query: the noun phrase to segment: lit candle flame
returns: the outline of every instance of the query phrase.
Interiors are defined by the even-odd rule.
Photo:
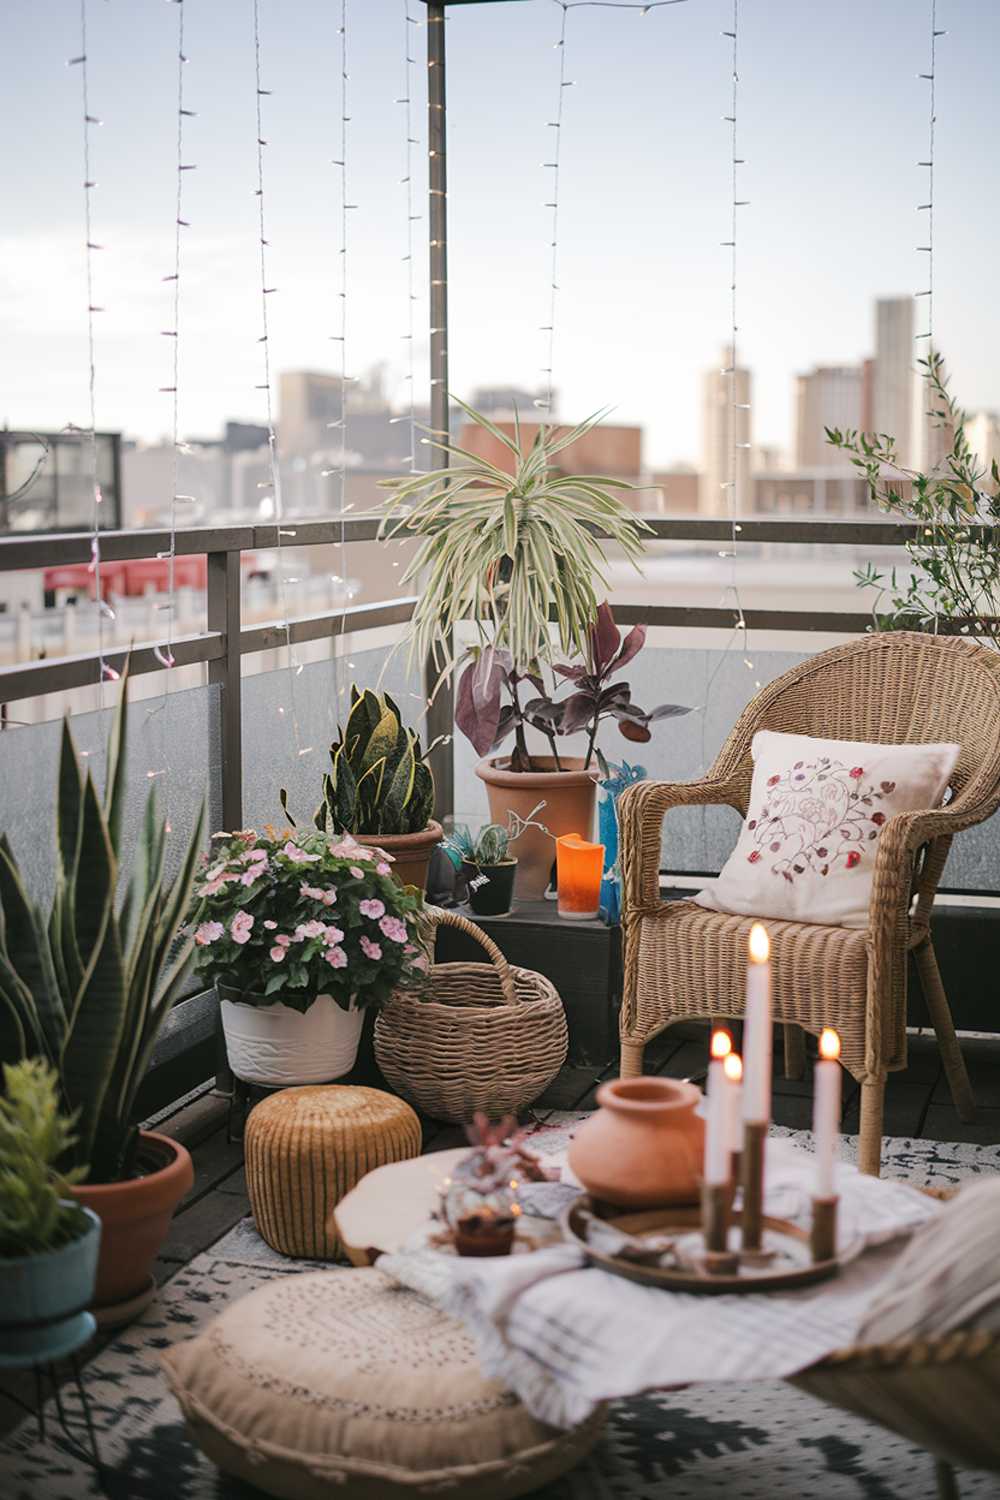
[[[729,1034],[724,1030],[719,1029],[714,1031],[711,1038],[711,1055],[713,1059],[724,1059],[732,1052],[732,1043]]]
[[[750,932],[748,946],[749,957],[752,962],[759,964],[768,963],[770,950],[769,937],[766,929],[761,923],[754,923]]]
[[[723,1066],[725,1077],[734,1082],[741,1082],[743,1073],[743,1066],[741,1057],[734,1052],[730,1052],[724,1057]]]
[[[839,1059],[841,1048],[839,1035],[834,1028],[824,1028],[819,1039],[819,1052],[824,1060],[835,1060]]]

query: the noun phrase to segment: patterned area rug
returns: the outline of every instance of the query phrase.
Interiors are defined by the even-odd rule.
[[[888,1432],[838,1412],[780,1382],[693,1387],[613,1404],[604,1438],[589,1460],[565,1479],[539,1493],[543,1500],[704,1500],[722,1496],[753,1500],[929,1500],[937,1493],[931,1458]],[[170,1281],[147,1313],[88,1364],[86,1378],[107,1471],[102,1492],[93,1473],[51,1433],[46,1447],[38,1445],[34,1424],[28,1422],[0,1447],[0,1495],[5,1500],[117,1500],[253,1500],[260,1492],[220,1474],[193,1445],[159,1371],[159,1351],[192,1334],[225,1306],[268,1279],[315,1268],[315,1263],[290,1261],[267,1248],[247,1219]],[[893,1139],[888,1145],[886,1174],[927,1185],[947,1186],[972,1176],[1000,1172],[1000,1148]],[[564,1149],[581,1115],[557,1114],[533,1132],[533,1142],[546,1156]],[[983,1500],[1000,1492],[997,1476],[966,1473],[961,1478],[962,1500]],[[806,1144],[808,1137],[781,1130]],[[77,1416],[71,1395],[69,1419]]]

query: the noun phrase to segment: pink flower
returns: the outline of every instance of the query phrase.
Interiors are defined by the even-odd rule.
[[[280,852],[293,864],[311,863],[319,861],[320,856],[307,853],[296,845],[293,841],[288,840]]]
[[[333,944],[341,942],[344,937],[344,932],[333,924],[324,926],[323,930],[324,940],[329,944]]]
[[[373,920],[377,920],[383,917],[385,913],[385,905],[381,900],[375,899],[362,900],[359,904],[359,909],[362,914]]]
[[[380,945],[372,941],[366,936],[361,936],[360,941],[360,945],[363,951],[369,959],[378,960],[382,957],[382,950]]]
[[[327,948],[324,952],[323,957],[333,968],[342,968],[346,967],[348,962],[347,955],[344,949],[334,945]]]
[[[343,858],[351,858],[369,862],[375,857],[373,853],[358,843],[349,835],[345,835],[338,843],[331,845],[330,852],[334,857]]]
[[[331,907],[336,904],[337,892],[335,889],[329,889],[322,892],[322,901],[325,906]]]
[[[325,925],[320,921],[316,919],[300,924],[296,927],[294,935],[296,940],[300,940],[311,939],[322,935],[325,930]]]
[[[217,921],[207,921],[200,924],[195,933],[194,942],[199,946],[206,946],[218,940],[223,934],[225,930],[223,924]]]
[[[275,939],[275,944],[287,948],[293,940],[288,934],[279,934]]]
[[[233,917],[230,926],[230,935],[236,943],[242,945],[249,941],[254,923],[253,915],[243,910],[239,910]]]
[[[417,954],[419,955],[411,960],[412,967],[423,972],[427,972],[429,968],[429,961],[426,954]]]
[[[260,863],[266,865],[267,861],[267,854],[265,850],[261,848],[254,848],[256,849],[246,850],[239,856],[240,862],[247,864],[252,863]]]
[[[382,876],[387,876],[391,874],[391,869],[389,864],[384,861],[381,861],[376,864],[376,873]]]
[[[851,769],[849,774],[852,779],[859,779],[863,774],[863,767],[859,766],[856,766]]]
[[[379,925],[382,932],[387,938],[396,943],[406,943],[408,939],[408,932],[405,924],[401,919],[387,915],[382,917]]]
[[[223,887],[227,883],[239,880],[240,876],[235,872],[223,871],[213,878],[209,879],[202,889],[202,895],[210,896],[218,893]]]
[[[300,885],[300,895],[313,900],[322,900],[323,896],[323,892],[319,887],[312,886],[305,882]]]
[[[240,877],[240,883],[248,887],[252,885],[264,872],[265,867],[260,865],[253,865]]]
[[[349,873],[356,879],[364,879],[364,871],[356,866],[351,866]]]
[[[270,919],[266,919],[263,923],[264,928],[268,930],[275,930],[277,927],[277,923]]]
[[[269,950],[269,956],[273,962],[278,963],[284,961],[287,953],[286,947],[277,944]]]

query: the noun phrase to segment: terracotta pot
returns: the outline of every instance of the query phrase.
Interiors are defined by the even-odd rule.
[[[101,1184],[84,1183],[69,1189],[74,1197],[98,1216],[102,1227],[94,1305],[100,1323],[115,1322],[115,1309],[130,1310],[143,1299],[152,1287],[152,1264],[168,1232],[170,1221],[178,1202],[190,1188],[194,1178],[193,1165],[187,1149],[166,1136],[142,1130],[138,1155],[139,1168],[145,1175],[115,1183]]]
[[[401,885],[414,885],[422,890],[426,889],[429,862],[434,849],[443,839],[443,829],[437,821],[431,820],[426,829],[419,833],[400,835],[352,835],[359,845],[381,848],[393,857],[392,874]]]
[[[546,805],[536,816],[548,830],[548,834],[531,827],[516,840],[517,869],[515,879],[515,895],[522,901],[542,899],[555,859],[555,839],[571,832],[589,840],[593,824],[596,793],[595,771],[583,772],[583,759],[574,757],[561,758],[562,770],[556,771],[554,757],[534,756],[535,765],[541,769],[530,772],[512,772],[506,759],[482,761],[476,767],[476,774],[487,784],[491,821],[504,824],[510,810],[525,818],[543,798]]]
[[[704,1150],[704,1121],[694,1113],[701,1096],[694,1084],[655,1077],[641,1077],[607,1082],[597,1091],[598,1112],[582,1125],[571,1142],[568,1158],[570,1168],[593,1197],[613,1205],[630,1208],[645,1208],[698,1202]]]

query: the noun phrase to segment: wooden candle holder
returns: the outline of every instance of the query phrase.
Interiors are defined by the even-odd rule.
[[[738,1257],[729,1247],[730,1205],[730,1187],[729,1183],[717,1184],[702,1183],[702,1229],[705,1248],[704,1262],[705,1270],[711,1275],[732,1274],[738,1270]]]
[[[744,1146],[741,1165],[742,1203],[741,1223],[742,1227],[741,1245],[744,1253],[758,1254],[762,1253],[764,1157],[767,1128],[767,1121],[744,1123]]]
[[[838,1196],[812,1199],[812,1220],[810,1234],[810,1244],[813,1263],[832,1261],[836,1255]]]

